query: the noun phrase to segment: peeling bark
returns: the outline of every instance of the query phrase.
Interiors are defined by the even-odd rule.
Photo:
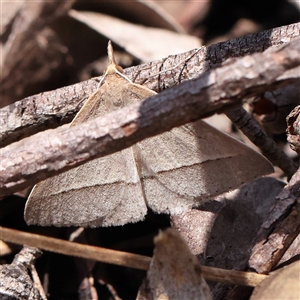
[[[33,281],[35,280],[39,280],[33,273],[35,274],[34,262],[42,253],[39,249],[30,247],[24,246],[20,253],[16,255],[13,261],[10,265],[0,265],[0,299],[14,299],[45,300],[44,293],[40,289],[40,285],[38,289],[36,284],[39,284]]]
[[[295,151],[300,155],[300,106],[296,106],[290,113],[287,118],[287,125],[288,125],[287,129],[287,133],[288,135],[287,139],[290,145],[291,149]]]
[[[268,219],[264,222],[256,239],[257,242],[252,251],[252,254],[249,261],[249,267],[259,273],[267,274],[275,267],[294,240],[300,233],[300,194],[299,190],[300,184],[300,170],[299,168],[290,181],[276,198],[276,202],[269,215]]]

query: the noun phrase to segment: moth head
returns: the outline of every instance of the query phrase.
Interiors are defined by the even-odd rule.
[[[104,75],[112,75],[118,73],[118,74],[120,73],[122,74],[123,72],[123,68],[121,66],[114,64],[110,64],[107,68],[104,73]]]

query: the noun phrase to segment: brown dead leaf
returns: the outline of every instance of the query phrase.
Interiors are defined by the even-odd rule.
[[[5,1],[1,2],[1,10],[0,15],[1,19],[0,28],[0,34],[2,35],[7,29],[12,24],[13,20],[22,8],[24,1],[20,0],[21,1]],[[2,40],[1,43],[2,45]]]
[[[147,275],[147,277],[140,289],[136,300],[160,299],[161,300],[177,300],[212,299],[210,293],[209,289],[203,277],[200,266],[195,256],[193,256],[188,247],[179,234],[173,229],[170,228],[160,233],[154,240],[155,244],[154,254]]]
[[[162,5],[161,1],[157,2],[150,0],[145,1],[143,0],[119,1],[95,0],[93,1],[79,1],[74,5],[74,9],[84,11],[96,11],[122,19],[132,23],[138,24],[142,24],[146,26],[161,28],[177,32],[185,33],[183,28],[180,24],[175,16],[167,9]]]
[[[148,27],[130,23],[114,17],[96,12],[70,10],[69,15],[73,18],[87,25],[116,43],[130,53],[144,62],[149,62],[166,56],[183,52],[202,46],[199,38],[158,28]]]
[[[293,299],[300,299],[300,261],[298,260],[290,265],[278,270],[260,283],[255,289],[250,299],[250,300],[277,299],[286,299],[284,300]]]
[[[276,179],[267,177],[258,179],[249,184],[222,196],[213,201],[205,203],[201,208],[201,210],[193,209],[188,212],[176,216],[172,216],[172,227],[178,230],[192,251],[199,259],[201,264],[213,267],[240,270],[244,270],[247,266],[253,245],[253,241],[261,225],[267,217],[267,215],[275,200],[276,195],[280,192],[284,184]],[[211,284],[214,299],[224,299],[228,286],[221,284]]]

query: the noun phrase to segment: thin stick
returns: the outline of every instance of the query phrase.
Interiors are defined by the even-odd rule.
[[[42,285],[41,284],[39,277],[34,265],[33,264],[29,267],[31,268],[31,273],[35,287],[39,292],[40,294],[41,299],[43,300],[47,300],[47,298]]]
[[[296,172],[298,168],[297,164],[293,162],[293,160],[286,156],[284,152],[280,149],[273,139],[270,138],[265,131],[263,131],[257,123],[247,112],[243,107],[239,107],[228,111],[225,113],[230,119],[249,139],[252,142],[258,147],[259,147],[263,154],[275,165],[276,165],[284,171],[289,178]]]
[[[66,255],[75,256],[107,263],[144,270],[148,270],[150,265],[151,259],[150,257],[124,252],[98,247],[71,242],[26,232],[0,227],[0,238],[3,240],[18,244],[26,245]],[[251,286],[256,286],[267,277],[267,275],[231,270],[215,268],[205,266],[201,266],[202,271],[205,279],[223,283]]]

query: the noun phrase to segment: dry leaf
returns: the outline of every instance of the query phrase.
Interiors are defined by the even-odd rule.
[[[247,269],[249,259],[255,238],[262,224],[266,219],[269,212],[275,201],[276,195],[282,190],[284,183],[273,178],[265,177],[256,180],[234,191],[220,196],[213,201],[207,202],[199,209],[193,209],[189,211],[171,218],[171,226],[177,230],[186,242],[194,255],[196,255],[202,265],[226,269],[243,270]],[[228,292],[228,284],[210,283],[210,287],[215,299],[225,299]]]
[[[171,228],[170,228],[161,233],[154,239],[155,245],[154,253],[146,279],[142,285],[138,294],[137,300],[148,300],[152,299],[167,300],[197,299],[206,300],[212,299],[209,288],[203,277],[200,266],[196,257],[191,252],[177,231]]]
[[[266,279],[261,282],[255,289],[250,299],[250,300],[277,299],[286,299],[284,300],[293,299],[300,299],[300,261],[296,261],[290,265],[276,271]]]
[[[248,147],[213,128],[200,120],[171,130],[163,134],[145,140],[129,148],[105,157],[94,160],[37,184],[28,199],[25,210],[25,219],[28,224],[53,225],[60,226],[100,226],[121,225],[131,222],[136,222],[143,219],[147,211],[147,207],[159,213],[177,214],[202,203],[211,197],[237,187],[244,183],[262,175],[273,171],[271,164],[262,156]],[[121,73],[120,67],[116,65],[113,56],[111,45],[109,45],[110,64],[99,89],[89,98],[72,123],[72,126],[135,102],[151,96],[156,93],[144,87],[133,83]]]
[[[150,0],[144,1],[145,0],[116,1],[98,0],[97,1],[87,2],[73,5],[75,9],[84,10],[92,10],[104,13],[125,20],[132,22],[136,24],[141,24],[152,27],[162,28],[177,32],[185,32],[182,26],[178,23],[177,19],[170,14],[167,9],[163,9],[160,2],[159,4],[154,1]]]
[[[191,49],[200,47],[201,45],[200,39],[192,36],[174,32],[168,30],[157,28],[147,27],[130,23],[114,17],[95,12],[70,10],[69,15],[74,18],[86,24],[101,34],[112,40],[130,53],[144,62],[149,62],[169,55],[176,54],[187,51]]]
[[[24,2],[25,1],[22,0],[18,1],[3,1],[1,4],[1,8],[0,15],[1,19],[0,28],[0,33],[2,36],[12,23],[14,19],[21,9],[22,9]],[[2,43],[4,41],[1,41],[1,45]],[[0,63],[2,64],[2,60]]]

